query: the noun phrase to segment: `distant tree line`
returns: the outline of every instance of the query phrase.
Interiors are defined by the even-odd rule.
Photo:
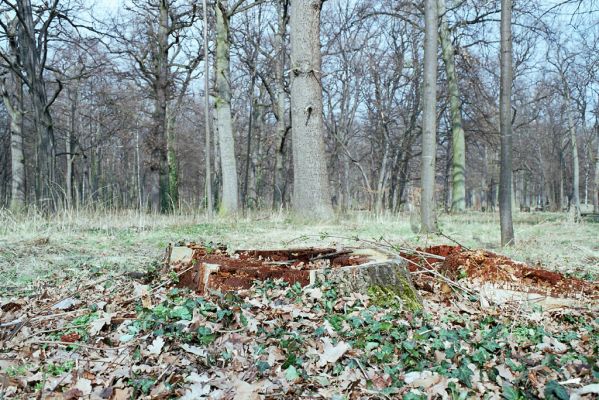
[[[66,208],[141,208],[163,213],[183,207],[203,208],[212,204],[222,213],[293,207],[300,212],[326,216],[335,210],[368,210],[379,213],[422,208],[423,224],[440,211],[495,210],[501,202],[515,208],[559,210],[592,203],[599,212],[599,36],[597,2],[567,0],[551,5],[539,0],[485,2],[441,0],[409,2],[390,0],[213,0],[192,2],[180,0],[130,0],[116,13],[98,14],[87,1],[0,0],[0,205],[17,210],[32,206],[49,211]],[[510,63],[504,56],[507,35],[510,40]],[[511,150],[511,166],[506,166],[505,150]],[[500,94],[511,101],[500,107]]]

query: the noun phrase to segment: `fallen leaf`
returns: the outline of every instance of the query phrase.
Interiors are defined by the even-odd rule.
[[[126,388],[122,389],[118,388],[114,390],[114,393],[110,400],[130,400],[133,394],[133,390],[130,388]]]
[[[162,336],[157,336],[153,341],[151,345],[150,346],[149,344],[147,349],[149,353],[154,355],[158,355],[160,354],[165,343],[164,338],[163,340]]]
[[[323,352],[320,356],[320,359],[318,363],[322,367],[328,363],[334,363],[338,360],[350,349],[350,345],[343,341],[338,342],[336,346],[333,346],[330,340],[327,336],[322,339],[324,346]]]
[[[258,382],[258,383],[251,384],[241,380],[235,379],[233,383],[233,387],[235,391],[235,395],[233,400],[259,400],[260,398],[258,392],[261,388],[262,385]]]
[[[499,376],[511,383],[516,379],[509,368],[502,364],[496,366]]]
[[[75,386],[76,389],[80,390],[83,396],[88,396],[92,391],[92,387],[90,379],[80,378],[77,382]]]
[[[76,332],[73,332],[71,333],[60,336],[62,337],[60,338],[62,342],[66,342],[70,343],[77,342],[81,338],[80,334]]]
[[[599,395],[599,383],[594,383],[596,384],[590,384],[578,389],[576,389],[571,393],[570,400],[578,400],[582,398],[581,396],[589,394],[594,394]]]
[[[419,371],[417,372],[412,372],[405,374],[404,379],[405,383],[415,388],[420,387],[426,389],[432,386],[437,384],[441,381],[442,377],[438,374],[434,373],[431,371]]]
[[[562,354],[566,352],[568,348],[565,344],[560,342],[556,339],[552,337],[547,336],[543,336],[543,342],[537,345],[536,348],[541,351],[545,352],[549,352],[558,354]]]
[[[195,346],[184,344],[182,344],[181,347],[185,351],[203,358],[207,353],[205,349]]]
[[[210,378],[206,375],[200,375],[193,371],[189,376],[184,379],[192,384],[186,388],[185,394],[180,398],[183,400],[195,400],[204,398],[204,396],[210,394]]]
[[[92,336],[96,336],[106,325],[110,325],[112,318],[114,314],[112,313],[104,313],[103,316],[91,322],[88,331],[91,337]]]
[[[142,302],[142,306],[149,309],[153,308],[153,305],[152,300],[150,294],[150,289],[148,285],[143,285],[136,282],[134,282],[134,294],[136,298],[140,298]]]
[[[84,396],[83,392],[80,389],[76,388],[72,388],[65,392],[63,396],[63,400],[75,400],[80,398]]]
[[[66,298],[52,306],[52,309],[56,309],[66,311],[74,308],[80,304],[82,302],[78,300],[70,297]]]

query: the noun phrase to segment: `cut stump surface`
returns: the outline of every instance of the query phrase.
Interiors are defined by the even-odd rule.
[[[374,301],[399,303],[410,309],[421,308],[422,301],[412,283],[411,277],[404,261],[370,249],[303,248],[275,250],[238,250],[230,256],[224,248],[214,249],[194,244],[172,248],[170,265],[179,275],[179,285],[196,291],[202,295],[210,290],[237,291],[248,289],[257,281],[280,279],[292,285],[297,284],[304,286],[326,281],[332,284],[339,295],[354,293],[369,294]]]

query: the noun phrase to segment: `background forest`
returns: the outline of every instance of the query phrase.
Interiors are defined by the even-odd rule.
[[[209,0],[205,17],[202,3],[177,0],[135,0],[120,2],[0,0],[0,78],[4,103],[0,107],[0,205],[17,209],[27,205],[50,211],[65,208],[148,208],[158,209],[220,207],[228,201],[226,211],[290,207],[294,185],[290,108],[289,1]],[[322,82],[325,148],[331,203],[339,210],[397,211],[417,202],[420,179],[424,13],[420,2],[330,0],[323,3],[321,19]],[[554,211],[569,207],[576,190],[582,203],[598,206],[599,162],[599,31],[597,3],[589,0],[517,0],[513,6],[513,182],[515,207],[526,209],[539,207]],[[499,175],[499,1],[440,1],[437,108],[436,203],[442,209],[494,210],[497,203]],[[210,129],[206,129],[205,100],[210,102]],[[456,200],[456,191],[465,179],[464,199]],[[455,174],[455,163],[465,172]]]

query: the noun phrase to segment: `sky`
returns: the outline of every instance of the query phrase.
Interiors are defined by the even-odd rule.
[[[104,14],[113,13],[117,11],[120,5],[123,1],[124,0],[95,0],[96,7],[95,5],[94,10],[94,11],[99,12],[97,13]]]

